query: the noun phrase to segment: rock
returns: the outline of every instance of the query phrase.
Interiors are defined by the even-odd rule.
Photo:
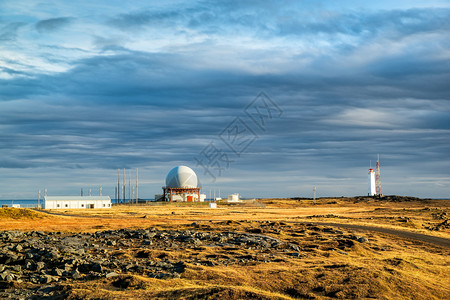
[[[368,239],[365,237],[358,237],[357,240],[359,243],[363,243],[368,242]]]
[[[60,276],[59,277],[63,276],[63,274],[64,270],[58,268],[54,268],[56,269],[53,269],[52,274],[56,276]]]
[[[36,265],[36,271],[38,271],[38,272],[44,269],[45,269],[45,263],[43,262],[38,262]]]
[[[156,273],[154,277],[158,279],[165,279],[180,278],[180,274],[176,273],[158,273],[157,275]]]
[[[93,263],[91,266],[91,270],[98,273],[102,273],[103,269],[101,264],[97,263]]]
[[[68,272],[70,272],[72,270],[73,266],[72,264],[66,263],[64,265],[64,270]]]
[[[118,276],[120,275],[115,272],[111,272],[109,273],[108,273],[104,276],[107,278],[109,278]]]
[[[77,249],[73,251],[74,254],[83,255],[85,254],[85,250],[82,248],[78,249]]]
[[[348,255],[348,253],[344,251],[338,250],[335,251],[337,252],[344,255]]]
[[[261,228],[251,228],[247,230],[248,232],[257,234],[261,234],[263,232]]]
[[[22,266],[18,265],[15,265],[13,268],[14,271],[17,272],[21,272],[22,270]]]
[[[290,243],[289,246],[292,250],[299,251],[300,251],[299,247],[295,244]]]
[[[16,262],[19,258],[15,253],[11,252],[6,252],[8,253],[4,253],[2,257],[0,258],[0,262],[7,265],[10,264],[15,264]]]
[[[7,276],[6,274],[5,281],[13,281],[15,277],[13,274],[8,274]]]
[[[183,261],[180,261],[178,262],[173,265],[173,269],[178,273],[183,273],[185,271],[186,265]]]
[[[30,270],[34,270],[36,269],[36,265],[35,263],[31,261],[27,261],[24,266],[25,269]]]
[[[155,237],[156,233],[154,232],[150,232],[145,234],[145,238],[150,239],[154,237]]]
[[[52,282],[53,278],[52,276],[48,275],[44,275],[39,278],[39,282],[42,284],[47,284],[51,282]]]
[[[108,246],[115,246],[116,245],[116,241],[112,240],[108,240],[107,243]]]
[[[165,269],[169,269],[174,268],[174,264],[173,266],[172,264],[161,261],[159,262],[158,262],[154,265],[157,267]]]
[[[55,250],[52,251],[47,253],[46,256],[48,259],[55,260],[60,258],[60,257],[59,253]]]
[[[71,277],[76,280],[80,279],[81,277],[81,275],[79,271],[77,270],[79,269],[75,269],[71,274]]]
[[[6,281],[4,280],[6,280],[6,276],[9,275],[9,272],[5,272],[7,271],[0,273],[0,280]]]

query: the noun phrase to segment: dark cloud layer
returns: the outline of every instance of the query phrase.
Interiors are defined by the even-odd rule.
[[[54,18],[43,20],[40,21],[36,23],[36,28],[38,32],[43,33],[48,32],[52,32],[60,29],[70,24],[71,23],[73,18],[67,17],[57,17],[59,18]]]
[[[13,41],[17,38],[18,30],[26,24],[22,22],[11,22],[4,24],[3,25],[1,21],[0,23],[0,41],[6,42],[9,41]]]
[[[0,169],[4,174],[0,198],[25,197],[44,185],[64,194],[91,182],[102,181],[107,192],[112,195],[117,168],[142,168],[143,196],[150,198],[159,191],[167,171],[175,164],[187,164],[197,169],[204,187],[221,186],[224,192],[244,191],[249,196],[284,196],[309,196],[312,185],[317,185],[322,195],[353,195],[366,193],[366,170],[371,159],[373,165],[377,152],[381,154],[387,193],[442,197],[448,195],[450,143],[448,139],[450,119],[450,68],[447,37],[450,30],[450,10],[446,8],[414,8],[403,10],[332,11],[315,7],[311,9],[289,2],[284,7],[270,1],[261,6],[251,2],[201,2],[178,7],[142,8],[113,13],[90,12],[99,19],[86,18],[83,27],[100,26],[80,36],[75,30],[72,44],[40,40],[42,52],[31,59],[26,52],[0,60]],[[230,150],[218,134],[238,116],[259,136],[239,157]],[[260,129],[246,116],[244,109],[263,90],[282,108],[283,114],[267,123],[266,131]],[[226,153],[232,161],[214,184],[195,159],[211,142]],[[37,32],[58,34],[58,29],[81,26],[83,16],[60,17],[33,22]],[[19,35],[23,23],[0,23],[0,40],[26,41],[27,37]],[[7,189],[8,181],[13,189],[33,189],[21,195]],[[153,45],[162,40],[159,31],[169,34],[160,48]]]

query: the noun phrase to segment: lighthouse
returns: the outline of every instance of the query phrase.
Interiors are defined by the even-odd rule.
[[[375,174],[373,169],[371,168],[369,169],[368,178],[368,196],[374,196],[376,193],[376,187]]]

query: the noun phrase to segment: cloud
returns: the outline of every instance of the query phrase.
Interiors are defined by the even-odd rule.
[[[35,27],[38,32],[41,33],[53,32],[59,30],[68,25],[73,21],[73,17],[57,17],[59,18],[54,18],[42,20],[36,23]]]
[[[19,29],[26,25],[26,23],[22,22],[12,22],[5,24],[1,24],[0,22],[0,41],[5,42],[13,41],[17,39],[17,37]]]
[[[108,23],[113,26],[117,27],[123,30],[129,30],[127,29],[135,30],[140,28],[144,26],[155,25],[159,26],[163,25],[174,26],[178,19],[184,17],[181,13],[176,10],[171,10],[169,11],[159,11],[154,12],[150,11],[142,11],[138,12],[121,14],[109,20]]]
[[[204,1],[180,5],[163,4],[155,8],[134,5],[107,10],[94,9],[86,18],[83,13],[75,15],[78,21],[58,15],[68,15],[63,5],[54,19],[45,19],[34,25],[39,34],[10,26],[3,31],[11,43],[0,48],[3,57],[0,61],[0,168],[17,179],[0,182],[0,189],[5,190],[9,182],[19,190],[26,189],[33,181],[64,193],[79,185],[100,181],[107,182],[104,191],[113,194],[116,168],[140,167],[147,186],[142,187],[144,196],[150,197],[160,189],[167,171],[176,164],[186,164],[196,168],[205,187],[214,185],[194,159],[211,141],[232,156],[233,162],[218,181],[230,193],[241,189],[252,196],[293,196],[310,193],[312,185],[319,185],[320,193],[353,195],[365,193],[368,161],[382,154],[383,179],[392,193],[404,192],[404,182],[398,178],[410,173],[412,165],[420,167],[421,176],[414,179],[425,187],[422,177],[441,183],[448,171],[450,108],[447,98],[449,93],[448,9],[400,9],[366,10],[332,9],[327,6],[271,2],[208,2]],[[262,89],[285,111],[282,117],[269,123],[265,132],[255,127],[259,137],[239,158],[217,136],[237,115],[250,123],[243,110]],[[422,194],[443,195],[448,189],[431,189],[428,182]],[[57,31],[69,25],[72,32]]]

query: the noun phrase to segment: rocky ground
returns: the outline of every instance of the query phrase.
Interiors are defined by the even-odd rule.
[[[328,227],[319,227],[312,224],[300,224],[293,226],[277,222],[263,222],[250,226],[243,232],[234,231],[232,227],[240,222],[230,221],[221,224],[230,230],[216,231],[208,224],[201,225],[194,223],[184,230],[159,229],[154,228],[142,229],[126,229],[102,231],[91,233],[33,232],[5,231],[0,233],[0,298],[21,299],[46,298],[65,298],[76,281],[83,282],[102,279],[108,279],[117,288],[126,288],[127,284],[121,276],[125,274],[135,274],[163,280],[181,277],[187,266],[251,265],[275,262],[284,262],[290,259],[301,258],[316,250],[332,251],[346,256],[354,244],[367,243],[368,239]],[[287,229],[289,233],[283,240],[272,237]],[[172,253],[184,253],[176,256]]]

